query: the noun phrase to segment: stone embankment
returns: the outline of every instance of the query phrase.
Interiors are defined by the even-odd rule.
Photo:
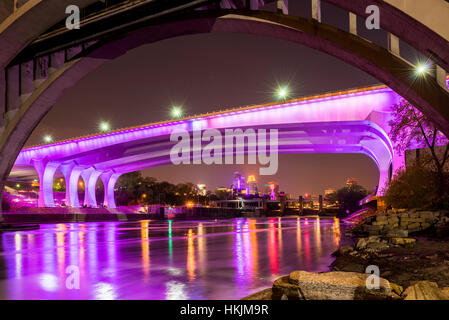
[[[350,231],[350,235],[361,236],[368,236],[379,235],[389,237],[406,237],[411,233],[423,231],[433,227],[437,229],[443,229],[448,225],[449,219],[449,211],[445,210],[441,210],[439,211],[416,211],[394,212],[382,213],[367,217],[360,223],[354,226]]]

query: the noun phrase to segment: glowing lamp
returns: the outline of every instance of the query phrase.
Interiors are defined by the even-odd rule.
[[[171,114],[172,118],[178,118],[182,117],[182,109],[179,107],[173,107],[171,111]]]
[[[416,66],[415,70],[415,74],[418,76],[423,76],[427,74],[429,70],[429,65],[426,63],[420,63]]]
[[[99,126],[99,128],[101,132],[105,132],[110,130],[110,124],[106,122],[101,122]]]
[[[279,100],[285,100],[289,95],[289,90],[287,86],[281,86],[283,87],[279,87],[277,91],[277,96]]]

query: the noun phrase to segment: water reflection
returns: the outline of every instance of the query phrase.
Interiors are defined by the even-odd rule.
[[[187,246],[187,265],[188,279],[191,281],[195,279],[195,272],[196,266],[195,255],[194,238],[192,229],[188,229]]]
[[[250,233],[250,241],[249,248],[248,250],[251,256],[250,262],[251,268],[251,275],[253,276],[257,274],[258,272],[258,250],[256,226],[256,220],[251,218],[248,222]]]
[[[241,219],[213,221],[154,221],[146,220],[132,223],[120,222],[70,224],[52,224],[42,225],[40,230],[0,234],[0,264],[5,270],[0,271],[0,299],[28,299],[238,299],[261,288],[271,286],[272,279],[298,269],[317,271],[326,271],[331,260],[330,255],[342,241],[340,221],[336,219],[294,218]],[[66,285],[68,267],[79,267],[80,290],[70,290]]]
[[[276,230],[275,220],[270,218],[269,222],[269,226],[268,247],[269,257],[271,274],[276,275],[279,273],[278,254],[278,250],[279,248],[277,244],[278,240],[276,236]]]
[[[204,227],[202,222],[200,222],[199,224],[198,222],[197,235],[198,252],[199,272],[202,276],[203,275],[205,274],[207,267],[207,263],[206,256],[207,252],[206,247],[206,237],[204,237]]]
[[[142,261],[142,265],[144,277],[144,281],[147,282],[150,271],[150,251],[149,230],[149,221],[147,220],[142,220],[141,223],[141,239],[142,239],[141,243]]]

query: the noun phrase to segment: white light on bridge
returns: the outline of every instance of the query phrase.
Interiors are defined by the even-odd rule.
[[[49,143],[53,141],[53,140],[52,136],[48,135],[45,135],[43,139],[45,143]]]
[[[110,124],[106,122],[101,122],[99,126],[100,131],[105,132],[110,130]]]
[[[182,117],[182,108],[180,107],[174,106],[176,107],[172,107],[171,114],[172,118],[178,118]]]
[[[286,86],[282,86],[278,88],[277,92],[277,96],[279,100],[286,100],[287,97],[288,99],[289,93],[289,88]]]
[[[429,69],[429,64],[427,63],[420,63],[416,66],[415,70],[415,74],[418,76],[422,76],[428,73]]]

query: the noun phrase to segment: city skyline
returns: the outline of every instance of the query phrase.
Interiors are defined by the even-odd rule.
[[[278,182],[280,186],[280,191],[290,195],[295,198],[301,195],[308,194],[325,194],[325,190],[330,189],[337,190],[346,186],[348,178],[356,178],[359,185],[363,187],[369,192],[373,191],[377,184],[377,178],[375,177],[371,180],[359,179],[357,176],[357,170],[354,170],[355,174],[351,176],[344,176],[344,173],[332,170],[325,164],[337,161],[337,163],[347,161],[347,156],[343,155],[340,157],[330,154],[323,154],[321,161],[325,171],[332,175],[331,179],[337,183],[327,185],[322,189],[309,187],[309,182],[313,181],[313,171],[310,171],[310,167],[303,168],[299,167],[293,169],[298,176],[304,176],[304,181],[299,183],[295,181],[290,182],[285,178],[290,175],[289,171],[284,171],[280,165],[278,174],[271,176],[261,176],[257,174],[258,169],[256,165],[224,166],[209,166],[187,165],[189,174],[195,179],[189,180],[183,180],[179,178],[172,181],[167,179],[173,175],[173,170],[186,170],[176,166],[164,166],[143,170],[146,176],[150,176],[156,178],[160,181],[167,181],[175,184],[180,183],[191,182],[195,184],[205,184],[208,190],[213,191],[219,188],[231,188],[233,183],[233,175],[237,171],[246,178],[254,175],[259,192],[263,192],[265,185],[272,181]],[[228,174],[222,183],[217,181],[211,177],[212,173],[217,171],[218,169]],[[367,156],[354,154],[354,161],[362,163],[367,162],[368,167],[371,161]],[[287,157],[305,156],[305,157],[313,155],[287,155]],[[373,170],[377,170],[373,162]],[[233,170],[238,167],[241,170]],[[282,181],[288,181],[283,184]],[[158,174],[159,178],[154,175]]]

